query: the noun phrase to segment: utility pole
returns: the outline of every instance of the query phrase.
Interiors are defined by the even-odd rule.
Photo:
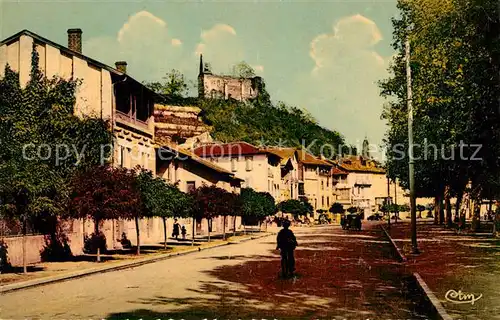
[[[399,216],[399,209],[397,203],[397,178],[395,178],[394,183],[394,199],[395,217],[395,223],[397,223]]]
[[[411,73],[410,58],[410,48],[409,33],[406,38],[405,49],[406,70],[407,84],[407,96],[408,118],[408,135],[409,149],[408,147],[409,155],[409,173],[410,195],[411,223],[411,231],[412,253],[417,254],[419,253],[417,242],[416,213],[415,183],[414,170],[413,140],[413,118],[412,95]],[[408,32],[410,29],[408,27]]]

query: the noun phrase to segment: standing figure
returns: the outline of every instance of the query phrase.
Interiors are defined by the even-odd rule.
[[[172,237],[176,239],[177,241],[178,239],[180,228],[180,226],[176,218],[174,221]]]
[[[295,236],[293,232],[289,229],[290,225],[290,221],[286,220],[283,223],[283,229],[278,232],[277,239],[277,251],[279,248],[281,255],[282,277],[286,278],[288,277],[292,277],[295,270],[295,266],[294,251],[298,244]]]
[[[186,235],[187,231],[185,226],[183,225],[181,229],[182,239],[184,240],[186,239]]]

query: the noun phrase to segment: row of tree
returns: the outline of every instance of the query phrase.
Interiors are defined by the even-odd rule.
[[[162,217],[164,226],[164,244],[166,249],[167,241],[167,218],[193,218],[192,242],[194,242],[195,229],[196,221],[206,220],[209,226],[213,218],[223,216],[223,240],[226,236],[226,220],[228,216],[240,216],[248,221],[260,222],[267,216],[274,214],[276,209],[273,198],[267,193],[256,192],[252,189],[246,188],[241,191],[241,195],[229,192],[214,185],[210,186],[204,185],[199,187],[188,194],[180,191],[176,185],[170,184],[161,178],[153,176],[152,172],[139,168],[133,169],[117,168],[107,165],[92,167],[75,175],[72,183],[73,189],[70,199],[70,209],[67,218],[80,219],[92,219],[95,228],[93,237],[103,238],[99,228],[103,221],[115,219],[134,220],[136,228],[137,246],[137,254],[140,254],[140,229],[139,222],[141,218]],[[97,246],[97,258],[99,262],[101,246]],[[232,229],[236,232],[236,218]],[[207,239],[210,241],[210,231]]]
[[[27,84],[21,86],[18,74],[7,65],[3,77],[0,81],[0,218],[19,224],[23,237],[23,266],[26,273],[26,234],[31,231],[36,223],[44,228],[43,233],[49,233],[48,246],[57,245],[60,239],[58,221],[69,218],[93,219],[95,227],[94,235],[100,237],[99,227],[102,221],[110,219],[122,219],[135,220],[138,240],[137,252],[140,252],[140,239],[138,223],[141,217],[159,216],[163,219],[166,239],[166,217],[192,217],[199,220],[205,218],[209,221],[217,215],[230,216],[242,215],[251,220],[262,220],[264,216],[275,213],[274,199],[268,194],[256,193],[252,190],[243,190],[241,197],[219,188],[204,186],[199,188],[192,194],[184,194],[174,185],[169,185],[149,172],[139,169],[130,170],[110,167],[108,160],[112,151],[113,137],[108,123],[98,117],[75,116],[75,91],[80,82],[58,78],[48,79],[40,72],[38,52],[33,48],[30,78]]]
[[[390,98],[381,117],[387,121],[389,126],[385,141],[388,152],[387,171],[392,180],[398,179],[404,187],[409,188],[408,168],[407,83],[405,49],[407,40],[411,49],[410,65],[412,78],[414,121],[414,155],[417,197],[435,197],[435,222],[452,224],[452,210],[450,199],[456,197],[456,215],[465,220],[465,211],[460,209],[465,194],[474,200],[474,227],[478,227],[480,199],[498,199],[500,188],[500,126],[500,99],[500,24],[497,0],[451,0],[443,1],[401,0],[397,2],[401,15],[393,20],[395,57],[390,68],[391,77],[381,82],[382,95]]]

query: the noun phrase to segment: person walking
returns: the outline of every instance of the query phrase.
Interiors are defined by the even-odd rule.
[[[281,255],[281,259],[282,277],[284,278],[293,277],[295,270],[295,264],[294,251],[298,244],[295,236],[293,232],[289,229],[290,225],[290,221],[286,219],[283,223],[283,229],[278,232],[277,239],[277,250],[280,250]]]
[[[185,226],[183,225],[181,229],[182,239],[184,240],[186,239],[186,235],[187,231]]]
[[[180,226],[176,218],[174,221],[172,237],[176,239],[177,241],[178,239]]]

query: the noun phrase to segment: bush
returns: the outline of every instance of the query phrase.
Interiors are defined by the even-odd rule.
[[[105,253],[107,249],[106,240],[106,238],[104,234],[100,232],[99,234],[92,233],[90,236],[85,236],[84,245],[84,250],[83,248],[84,253],[90,254],[94,254],[97,253],[97,248],[100,248],[100,253]]]
[[[45,236],[45,246],[40,253],[42,261],[51,262],[67,261],[73,256],[69,244],[69,240],[67,236],[63,233],[54,234]]]
[[[9,268],[10,270],[10,264],[8,261],[8,247],[6,243],[2,240],[0,240],[0,273],[6,272]]]

